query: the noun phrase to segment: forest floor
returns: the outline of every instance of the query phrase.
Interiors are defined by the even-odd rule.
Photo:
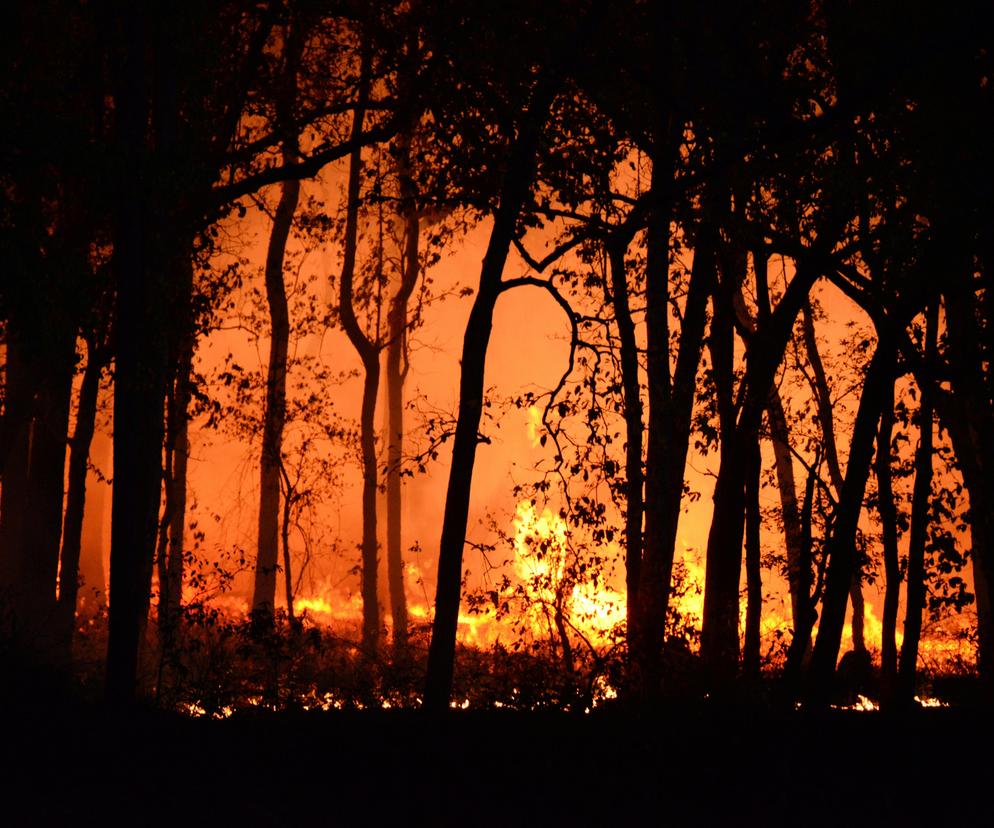
[[[296,825],[378,824],[449,825],[623,824],[633,820],[663,825],[824,825],[961,824],[967,819],[990,825],[990,786],[994,776],[994,717],[975,708],[922,709],[899,715],[841,710],[818,714],[758,707],[679,706],[652,710],[601,709],[588,714],[456,711],[439,718],[416,711],[346,711],[238,714],[222,721],[149,711],[124,715],[66,702],[0,711],[0,788],[7,825],[93,824]]]

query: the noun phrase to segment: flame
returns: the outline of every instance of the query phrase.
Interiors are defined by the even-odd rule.
[[[529,609],[532,632],[537,637],[548,633],[547,608],[560,607],[571,628],[595,647],[609,644],[613,632],[626,618],[626,596],[624,591],[617,591],[605,584],[585,581],[568,584],[568,571],[571,560],[570,531],[565,519],[548,508],[539,512],[533,501],[525,499],[518,503],[514,520],[514,572],[530,601]]]
[[[537,406],[531,405],[527,410],[528,421],[527,426],[527,433],[530,444],[532,448],[538,448],[541,442],[541,436],[544,429],[544,425],[542,419],[542,413]]]

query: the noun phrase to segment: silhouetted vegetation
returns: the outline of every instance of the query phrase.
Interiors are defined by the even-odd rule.
[[[264,710],[454,708],[569,711],[743,702],[805,710],[872,705],[908,710],[946,683],[950,697],[986,705],[994,698],[994,155],[994,44],[981,5],[756,1],[723,8],[641,0],[206,3],[198,6],[54,1],[16,4],[2,32],[0,98],[0,354],[0,682],[16,702],[43,693],[222,718]],[[489,385],[488,357],[501,303],[511,292],[548,303],[566,337],[558,383],[512,390]],[[202,498],[194,469],[199,445],[251,446],[250,537],[207,544],[225,506]],[[510,511],[473,501],[477,453],[513,415],[541,458],[506,487]],[[463,304],[465,323],[451,401],[420,396],[408,370],[435,339],[430,310],[443,300]],[[408,493],[428,473],[448,475],[438,524],[405,550]],[[698,500],[713,503],[699,556],[682,539]],[[112,486],[108,542],[84,530],[103,521],[87,491]],[[475,244],[483,255],[478,272],[451,275],[446,257]],[[351,418],[341,402],[353,373],[362,378],[362,401]],[[109,593],[80,574],[98,571],[109,548]],[[343,510],[361,517],[361,542],[341,530]],[[323,554],[346,570],[335,584],[319,568]],[[112,433],[112,466],[91,447]],[[879,629],[872,595],[884,591]]]

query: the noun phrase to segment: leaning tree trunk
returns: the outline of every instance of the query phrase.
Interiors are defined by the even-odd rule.
[[[847,604],[857,564],[856,533],[863,502],[880,414],[890,395],[888,384],[893,386],[895,355],[894,346],[887,332],[882,333],[865,378],[853,430],[845,478],[833,519],[832,530],[827,546],[828,567],[822,613],[808,678],[806,697],[809,702],[818,705],[827,703],[830,696],[842,636]]]
[[[86,482],[90,449],[94,433],[100,382],[106,363],[105,353],[91,339],[87,348],[87,362],[81,383],[76,413],[76,426],[71,440],[66,503],[63,523],[59,581],[59,648],[66,663],[70,662],[79,588],[79,576],[83,526],[86,500]]]
[[[540,81],[529,108],[522,116],[523,122],[511,149],[488,246],[481,269],[480,284],[467,324],[462,352],[459,405],[441,535],[433,628],[427,667],[424,707],[436,711],[448,708],[451,693],[461,588],[462,560],[467,528],[471,487],[482,412],[485,365],[495,306],[501,291],[501,279],[511,243],[515,236],[518,217],[532,187],[537,161],[536,155],[540,138],[554,96],[546,81]]]
[[[757,435],[762,412],[766,408],[776,371],[781,361],[795,320],[819,272],[803,262],[765,325],[758,326],[747,352],[744,400],[738,417],[733,450],[722,454],[714,494],[714,510],[708,541],[701,654],[715,688],[726,686],[733,680],[738,666],[738,608],[745,502],[744,482],[748,466],[748,452]]]
[[[784,540],[787,559],[788,586],[790,595],[793,635],[797,637],[802,627],[800,617],[801,611],[808,599],[810,572],[803,562],[801,515],[798,503],[790,441],[790,433],[779,392],[774,387],[767,405],[767,419],[774,456],[784,533]]]
[[[813,388],[823,439],[830,480],[838,500],[844,484],[835,435],[833,408],[826,374],[819,352],[810,302],[805,304],[802,315],[802,329],[805,346],[813,377]],[[852,608],[852,619],[851,626],[853,649],[861,654],[866,652],[864,629],[865,607],[862,591],[862,576],[858,560],[850,590],[850,597]]]
[[[800,617],[809,599],[810,564],[801,562],[809,560],[810,555],[804,551],[801,510],[798,504],[789,427],[779,389],[773,386],[766,404],[766,415],[769,437],[773,450],[783,528],[793,635],[797,636],[802,626]],[[765,250],[760,247],[752,251],[756,285],[757,318],[760,325],[766,324],[771,314],[768,281],[768,258]],[[736,291],[735,306],[740,328],[744,329],[749,338],[754,334],[757,322],[751,316],[740,291]]]

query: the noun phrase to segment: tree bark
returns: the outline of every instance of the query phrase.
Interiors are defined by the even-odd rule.
[[[760,670],[760,645],[763,596],[762,590],[761,543],[762,517],[760,507],[761,474],[762,470],[760,444],[757,439],[749,460],[748,475],[746,479],[745,558],[747,585],[747,601],[743,650],[743,672],[747,677],[758,678]]]
[[[188,457],[189,453],[188,416],[193,349],[192,334],[183,337],[168,386],[166,436],[164,447],[164,472],[163,476],[164,504],[160,521],[156,554],[159,588],[157,612],[162,647],[167,650],[173,645],[182,595],[183,565],[183,545],[186,515]]]
[[[802,549],[803,545],[800,509],[798,503],[790,440],[790,433],[779,392],[775,387],[771,392],[767,407],[767,418],[774,455],[784,532],[784,537],[787,559],[788,586],[790,594],[793,634],[798,635],[802,625],[800,619],[801,611],[807,602],[810,577],[810,571],[804,568]]]
[[[710,222],[699,228],[679,341],[679,351],[670,384],[669,322],[669,251],[670,215],[666,208],[652,215],[648,230],[647,296],[647,320],[649,405],[645,481],[645,540],[638,581],[634,622],[629,682],[633,694],[647,699],[659,694],[662,681],[662,656],[680,509],[684,492],[684,475],[689,447],[692,414],[707,317],[707,303],[716,275],[716,234]]]
[[[168,558],[166,567],[167,601],[167,610],[170,623],[173,629],[177,626],[182,605],[182,595],[184,576],[184,559],[188,477],[188,463],[190,451],[189,430],[189,406],[191,399],[193,340],[191,335],[184,344],[181,356],[176,389],[176,410],[177,418],[173,448],[173,495],[174,507],[169,526]]]
[[[53,667],[59,662],[61,640],[56,589],[59,560],[67,438],[75,348],[75,334],[55,324],[47,342],[41,342],[15,331],[7,340],[5,420],[8,442],[0,500],[0,548],[3,558],[3,586],[12,616],[12,636],[21,655],[38,666]]]
[[[86,482],[90,449],[94,432],[100,382],[106,363],[105,353],[90,340],[87,347],[87,362],[82,378],[76,414],[76,426],[70,442],[70,455],[68,472],[66,504],[63,523],[59,575],[60,650],[62,659],[68,664],[70,660],[74,632],[79,586],[80,559],[82,543],[83,522],[86,500]]]
[[[779,389],[773,385],[765,408],[770,441],[773,448],[784,535],[793,634],[797,636],[801,628],[800,616],[809,599],[810,565],[810,549],[805,555],[801,513],[798,503],[789,428]],[[764,248],[760,247],[751,252],[756,280],[757,314],[759,324],[766,324],[771,314],[768,281],[768,257]],[[741,292],[736,291],[735,306],[740,328],[748,339],[755,333],[756,323],[750,316]]]
[[[168,217],[159,222],[159,235],[153,234],[154,220],[147,189],[154,172],[149,162],[147,127],[150,112],[145,61],[149,39],[144,10],[136,6],[123,12],[118,48],[120,53],[115,69],[116,159],[127,174],[120,177],[117,197],[113,263],[117,285],[115,353],[113,490],[112,503],[110,611],[105,693],[112,706],[128,706],[135,700],[139,641],[148,592],[146,573],[150,573],[154,552],[160,494],[166,354],[165,286],[162,271],[155,266],[163,251],[183,246],[166,242]]]
[[[627,237],[618,243],[608,243],[608,253],[610,272],[610,296],[619,337],[623,395],[623,407],[626,430],[625,457],[626,493],[625,529],[628,618],[633,617],[638,587],[638,575],[642,558],[644,498],[643,491],[644,480],[642,455],[644,428],[638,353],[634,321],[631,315],[625,258]]]
[[[978,613],[978,670],[989,691],[994,685],[994,617],[991,592],[994,587],[994,420],[977,327],[976,297],[967,275],[971,272],[965,262],[959,262],[957,267],[952,267],[942,295],[947,320],[948,356],[952,393],[945,399],[940,413],[950,434],[970,498],[972,561]],[[942,244],[941,250],[954,249]]]
[[[892,389],[888,388],[890,392],[884,402],[876,439],[876,456],[874,466],[878,492],[878,511],[881,525],[885,580],[885,591],[882,624],[881,655],[881,673],[882,703],[888,705],[893,701],[896,688],[897,670],[896,627],[899,606],[901,578],[899,560],[897,514],[892,482],[892,458],[891,445],[894,423],[894,398]]]
[[[459,405],[441,535],[433,628],[428,660],[424,701],[425,709],[437,711],[447,709],[450,700],[461,589],[461,569],[468,519],[471,486],[483,406],[483,389],[486,357],[492,326],[494,308],[501,291],[501,277],[520,213],[533,185],[538,145],[553,97],[553,91],[546,80],[540,80],[512,146],[488,245],[481,269],[480,284],[467,324],[462,352]]]
[[[746,371],[743,401],[737,421],[734,450],[722,453],[714,495],[714,510],[708,541],[701,653],[715,690],[733,682],[738,665],[738,629],[739,579],[741,566],[745,500],[744,482],[748,463],[747,453],[756,436],[762,412],[766,407],[776,371],[781,361],[795,321],[817,276],[817,271],[802,263],[766,324],[757,328],[746,353]]]
[[[397,139],[397,165],[401,204],[404,211],[405,234],[400,286],[393,298],[388,316],[389,337],[385,367],[387,391],[387,462],[386,485],[387,517],[387,569],[392,621],[392,640],[395,657],[403,657],[407,650],[409,626],[404,577],[402,538],[402,485],[401,470],[404,442],[404,385],[406,374],[408,303],[420,275],[419,254],[419,218],[410,166],[410,136],[402,132]]]
[[[347,205],[342,272],[340,280],[339,311],[344,331],[361,359],[364,375],[360,420],[360,436],[363,471],[361,565],[362,578],[361,589],[363,607],[362,648],[367,658],[375,659],[379,647],[380,622],[377,582],[378,573],[377,500],[378,471],[376,454],[375,415],[380,369],[379,361],[380,343],[367,337],[358,322],[353,301],[353,289],[358,239],[358,221],[362,165],[361,148],[358,144],[351,154],[347,187]],[[352,140],[357,142],[362,132],[365,105],[369,90],[369,52],[364,48],[359,97],[352,128]]]
[[[833,519],[831,535],[827,545],[828,567],[821,619],[808,677],[807,700],[816,705],[826,704],[830,696],[841,640],[847,604],[857,563],[855,542],[857,526],[863,503],[878,423],[882,409],[890,395],[887,389],[888,384],[893,385],[895,354],[893,343],[886,332],[882,332],[865,378],[853,430],[845,478]]]
[[[260,466],[260,497],[256,562],[251,612],[258,623],[271,625],[274,613],[279,550],[280,499],[282,466],[282,439],[286,416],[286,385],[290,324],[283,270],[286,248],[300,194],[300,181],[291,179],[281,183],[279,200],[274,216],[266,256],[265,281],[271,331]],[[277,127],[284,131],[282,151],[284,164],[290,165],[298,160],[298,138],[295,128],[289,126],[297,93],[297,72],[302,49],[302,37],[299,25],[293,25],[286,34],[283,71],[277,104]]]
[[[252,606],[252,612],[261,623],[271,623],[274,613],[279,549],[280,489],[282,458],[282,438],[286,417],[286,384],[290,325],[283,270],[286,246],[299,198],[300,181],[290,180],[281,184],[281,195],[275,214],[268,245],[265,270],[266,295],[270,317],[271,331],[260,466],[260,498],[257,549]],[[285,159],[292,160],[295,151],[288,147],[284,154]]]
[[[809,302],[805,304],[802,316],[802,330],[806,351],[813,375],[813,388],[825,450],[824,456],[828,466],[829,475],[837,501],[840,497],[844,483],[835,434],[833,408],[828,382],[817,344],[813,316]],[[858,561],[849,590],[852,609],[851,631],[854,651],[861,653],[866,652],[864,628],[865,608],[862,592],[861,568]]]
[[[919,444],[915,454],[915,477],[912,495],[912,507],[909,534],[906,610],[897,689],[897,701],[903,705],[910,705],[914,701],[918,654],[922,625],[922,616],[926,601],[925,558],[933,474],[933,427],[934,411],[932,390],[926,383],[920,390],[920,405],[917,418],[919,433]],[[925,364],[935,365],[938,339],[938,305],[934,300],[926,312]]]

